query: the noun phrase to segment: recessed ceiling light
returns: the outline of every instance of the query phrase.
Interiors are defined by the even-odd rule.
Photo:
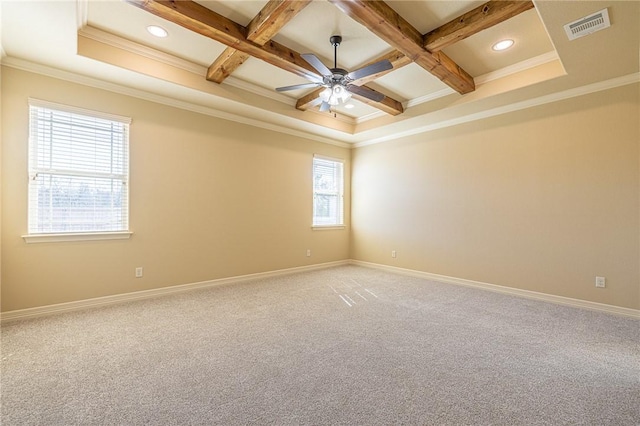
[[[350,103],[343,106],[346,107],[344,108],[351,109],[355,107],[355,105]]]
[[[506,39],[500,41],[496,43],[492,46],[492,50],[497,51],[501,51],[505,50],[509,48],[514,45],[514,40],[510,39]]]
[[[152,25],[151,25],[147,27],[147,31],[151,34],[157,37],[163,38],[168,36],[168,32],[163,28],[158,26]]]

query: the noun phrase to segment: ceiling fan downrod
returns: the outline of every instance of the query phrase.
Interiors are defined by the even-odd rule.
[[[340,44],[342,40],[342,37],[338,35],[334,35],[330,37],[330,42],[334,47],[334,69],[337,68],[337,49]]]

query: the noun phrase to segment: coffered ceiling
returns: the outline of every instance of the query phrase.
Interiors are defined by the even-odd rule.
[[[363,1],[357,0],[267,1],[162,1],[146,0],[108,1],[1,1],[3,64],[33,70],[156,100],[211,115],[294,133],[332,143],[368,143],[438,127],[571,95],[568,91],[593,90],[638,79],[639,64],[640,2],[511,1]],[[338,67],[351,71],[384,58],[390,58],[394,69],[357,83],[385,95],[380,104],[355,95],[349,103],[324,112],[318,111],[316,88],[279,92],[274,88],[310,82],[305,76],[319,73],[298,55],[311,52],[332,69],[335,51],[328,38],[333,34],[344,37],[337,54]],[[607,8],[612,27],[570,42],[562,25]],[[149,24],[165,28],[169,36],[160,39],[146,32]],[[514,40],[514,45],[506,51],[492,51],[493,44],[504,39]]]

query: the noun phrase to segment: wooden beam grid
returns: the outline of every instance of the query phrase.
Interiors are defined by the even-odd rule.
[[[328,0],[344,13],[363,25],[396,49],[371,61],[366,66],[386,59],[392,63],[393,68],[352,82],[351,84],[367,87],[366,84],[394,70],[414,62],[463,95],[476,89],[473,78],[442,51],[446,47],[506,20],[534,7],[533,1],[522,1],[492,0],[425,34],[420,33],[382,0]],[[317,79],[319,74],[295,51],[272,40],[275,35],[295,16],[313,0],[270,0],[246,27],[239,24],[191,0],[124,0],[137,7],[226,45],[226,49],[207,69],[206,79],[220,84],[251,56],[302,77]],[[393,115],[403,113],[402,103],[387,96],[378,103],[354,94],[354,98]],[[323,89],[319,88],[297,100],[296,109],[305,110],[320,104],[318,94]]]

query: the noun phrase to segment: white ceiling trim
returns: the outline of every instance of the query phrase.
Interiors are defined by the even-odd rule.
[[[127,51],[146,58],[150,59],[178,68],[185,70],[205,78],[207,69],[203,66],[177,57],[126,39],[91,26],[85,26],[78,31],[78,35],[88,38],[113,47]]]
[[[520,72],[554,61],[559,59],[557,52],[555,50],[520,62],[489,73],[484,74],[475,78],[474,81],[477,86]],[[448,87],[441,90],[403,102],[403,107],[406,109],[444,97],[458,92]],[[383,111],[379,111],[361,117],[354,120],[359,124],[386,115]]]
[[[361,142],[353,143],[353,148],[362,147],[390,141],[405,137],[479,120],[529,108],[584,95],[640,82],[640,72],[628,75],[619,77],[567,90],[498,107],[448,120],[444,120],[439,122],[413,128],[409,130],[390,135]]]
[[[474,82],[478,86],[501,78],[545,64],[559,59],[558,53],[554,50],[546,53],[517,63],[492,72],[490,72],[474,78]]]
[[[195,63],[140,44],[105,31],[89,26],[85,26],[77,33],[80,35],[107,45],[133,53],[152,60],[196,74],[204,79],[207,71],[206,67]],[[226,84],[257,95],[269,98],[288,105],[295,105],[295,100],[275,92],[245,81],[229,76],[222,84]],[[212,81],[211,84],[217,84]]]
[[[174,67],[188,71],[204,78],[208,68],[192,62],[143,45],[91,26],[86,26],[77,32],[79,35],[116,48],[124,50],[149,59]],[[247,92],[271,99],[290,106],[295,107],[297,100],[274,91],[237,78],[233,76],[229,76],[220,84],[231,86]],[[335,113],[335,119],[352,125],[358,122],[355,118],[339,113]],[[378,117],[387,115],[381,111],[374,113]],[[311,109],[307,112],[320,112]]]
[[[385,112],[381,111],[376,111],[369,114],[359,117],[355,119],[355,123],[358,124],[374,119],[382,117],[387,115]],[[404,103],[403,105],[403,109],[405,107]]]
[[[448,95],[452,94],[457,93],[456,91],[448,87],[432,93],[407,101],[402,105],[406,108],[414,107],[423,103],[429,102]]]
[[[86,76],[7,56],[3,61],[3,65],[14,68],[118,93],[125,95],[219,118],[250,125],[337,146],[349,148],[356,148],[386,142],[413,135],[453,126],[545,104],[640,82],[640,73],[635,73],[531,99],[452,119],[417,127],[406,131],[361,142],[349,143],[348,139],[336,140],[311,133],[265,122],[214,109],[141,90],[132,88]],[[346,137],[352,138],[353,134]]]
[[[206,67],[143,45],[91,26],[86,25],[79,30],[78,34],[96,41],[175,67],[191,72],[204,78],[207,71]],[[514,64],[493,72],[482,75],[474,79],[476,85],[481,85],[555,60],[559,59],[556,50]],[[276,92],[231,76],[221,83],[291,106],[295,106],[296,100]],[[455,93],[453,89],[447,87],[442,90],[403,102],[403,107],[407,109]],[[356,118],[336,113],[335,119],[353,125],[360,124],[375,119],[386,116],[383,111],[376,111],[361,117]],[[78,12],[80,16],[81,5],[87,0],[78,0]],[[311,109],[307,112],[317,112]]]
[[[84,75],[58,69],[17,58],[9,57],[4,59],[2,65],[21,70],[39,74],[116,93],[177,108],[256,127],[274,131],[341,147],[350,148],[351,144],[301,130],[294,129],[260,120],[254,119],[208,107],[188,102],[142,90],[124,86]]]
[[[2,37],[2,32],[3,32],[0,28],[0,60],[4,59],[7,56],[3,46]],[[3,9],[1,2],[0,3],[0,24],[2,21],[2,7]],[[0,61],[0,65],[2,62],[3,61]]]
[[[256,85],[237,78],[232,76],[229,76],[220,84],[224,85],[226,84],[233,87],[277,101],[295,107],[296,103],[296,100],[276,92]],[[218,84],[213,82],[210,84]]]
[[[87,25],[88,21],[88,4],[89,0],[76,0],[76,8],[77,28],[80,29]]]
[[[333,114],[335,120],[341,121],[351,125],[355,123],[357,119],[353,117],[346,115],[340,113],[336,111],[330,111],[330,114]],[[315,108],[310,108],[304,111],[305,113],[323,115],[323,116],[327,114],[327,112],[320,112],[319,109],[314,107]],[[383,116],[387,114],[382,112]],[[293,105],[295,106],[295,101]]]

